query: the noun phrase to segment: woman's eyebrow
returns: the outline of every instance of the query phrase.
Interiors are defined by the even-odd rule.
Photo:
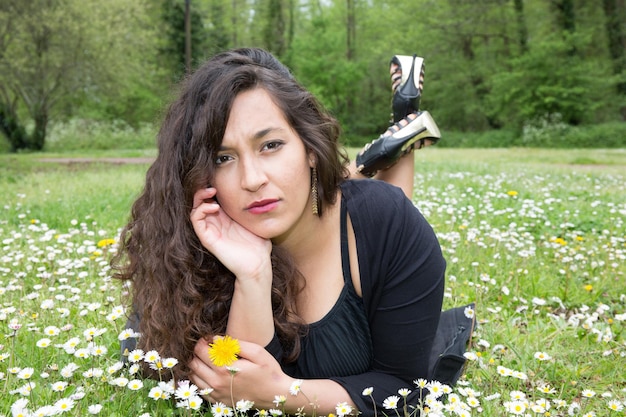
[[[252,142],[259,140],[274,132],[281,132],[286,130],[282,127],[267,127],[256,132],[251,136],[249,140]],[[222,144],[220,146],[219,150],[222,151],[230,149],[231,148]]]
[[[284,130],[283,128],[279,127],[269,127],[264,129],[263,129],[256,132],[251,138],[251,140],[257,140],[266,136],[271,133],[275,131],[280,131]]]

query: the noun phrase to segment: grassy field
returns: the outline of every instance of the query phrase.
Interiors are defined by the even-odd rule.
[[[414,202],[435,228],[448,262],[446,308],[475,301],[478,324],[469,353],[465,377],[447,394],[420,406],[432,415],[624,416],[626,405],[626,193],[626,150],[448,149],[432,147],[416,154],[417,175]],[[108,257],[115,248],[114,238],[128,216],[130,205],[140,191],[148,163],[110,163],[110,157],[153,158],[154,153],[141,151],[99,153],[0,155],[0,194],[2,201],[0,220],[0,365],[0,415],[88,415],[127,416],[198,415],[202,413],[163,385],[137,378],[134,367],[120,367],[118,346],[125,322],[119,286],[109,278]],[[42,158],[93,158],[92,162],[42,162]],[[391,416],[403,410],[383,409],[378,414]],[[174,400],[166,401],[158,397],[159,389]]]

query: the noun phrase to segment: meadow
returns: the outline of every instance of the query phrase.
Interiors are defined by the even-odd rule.
[[[406,389],[427,392],[424,403],[403,405],[401,392],[377,413],[382,416],[418,415],[445,416],[617,416],[626,414],[626,193],[626,149],[555,150],[551,149],[466,149],[433,147],[416,153],[416,183],[414,201],[436,231],[448,263],[445,308],[476,302],[477,327],[468,350],[465,374],[455,387],[442,386],[433,381],[417,381]],[[125,330],[125,289],[112,279],[108,261],[116,249],[116,238],[141,187],[148,163],[114,163],[103,158],[155,156],[147,151],[103,151],[96,154],[86,151],[68,156],[94,159],[73,163],[41,161],[69,154],[0,155],[0,373],[0,415],[13,416],[84,415],[133,416],[202,415],[206,410],[194,386],[169,384],[168,369],[176,365],[176,358],[157,358],[158,352],[134,352],[128,365],[122,365],[119,340],[136,336]],[[139,378],[139,361],[149,361],[161,370],[162,382]],[[210,406],[215,417],[242,413],[251,405],[241,401],[235,410],[216,403]],[[280,415],[280,396],[274,410],[262,410],[259,416]],[[345,407],[338,407],[337,415],[349,414]]]

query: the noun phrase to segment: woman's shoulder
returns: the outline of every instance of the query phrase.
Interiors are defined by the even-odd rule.
[[[342,194],[347,202],[361,204],[374,203],[383,201],[392,202],[403,202],[406,198],[400,188],[383,181],[371,179],[351,179],[341,183],[341,188]]]
[[[353,223],[357,227],[362,226],[366,230],[391,230],[397,222],[401,222],[404,217],[414,206],[403,193],[401,189],[382,181],[370,179],[359,179],[357,180],[348,180],[342,184],[342,194],[343,204]]]

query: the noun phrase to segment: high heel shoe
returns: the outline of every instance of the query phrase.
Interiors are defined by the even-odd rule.
[[[405,118],[410,114],[418,112],[423,88],[424,68],[424,59],[415,55],[411,56],[401,55],[395,55],[392,59],[390,64],[397,64],[396,71],[391,75],[392,79],[392,83],[398,80],[398,76],[393,76],[399,72],[401,73],[401,79],[393,94],[392,102],[393,122],[395,123]]]
[[[390,128],[393,132],[392,134],[383,135],[366,145],[364,149],[357,155],[356,160],[357,172],[368,177],[375,175],[377,171],[386,169],[394,165],[400,157],[410,152],[414,149],[418,149],[435,143],[441,138],[440,131],[428,111],[415,113],[416,117],[412,119],[408,118],[402,120],[394,125]],[[402,125],[403,120],[406,120],[406,124]],[[419,146],[415,146],[419,141]]]

